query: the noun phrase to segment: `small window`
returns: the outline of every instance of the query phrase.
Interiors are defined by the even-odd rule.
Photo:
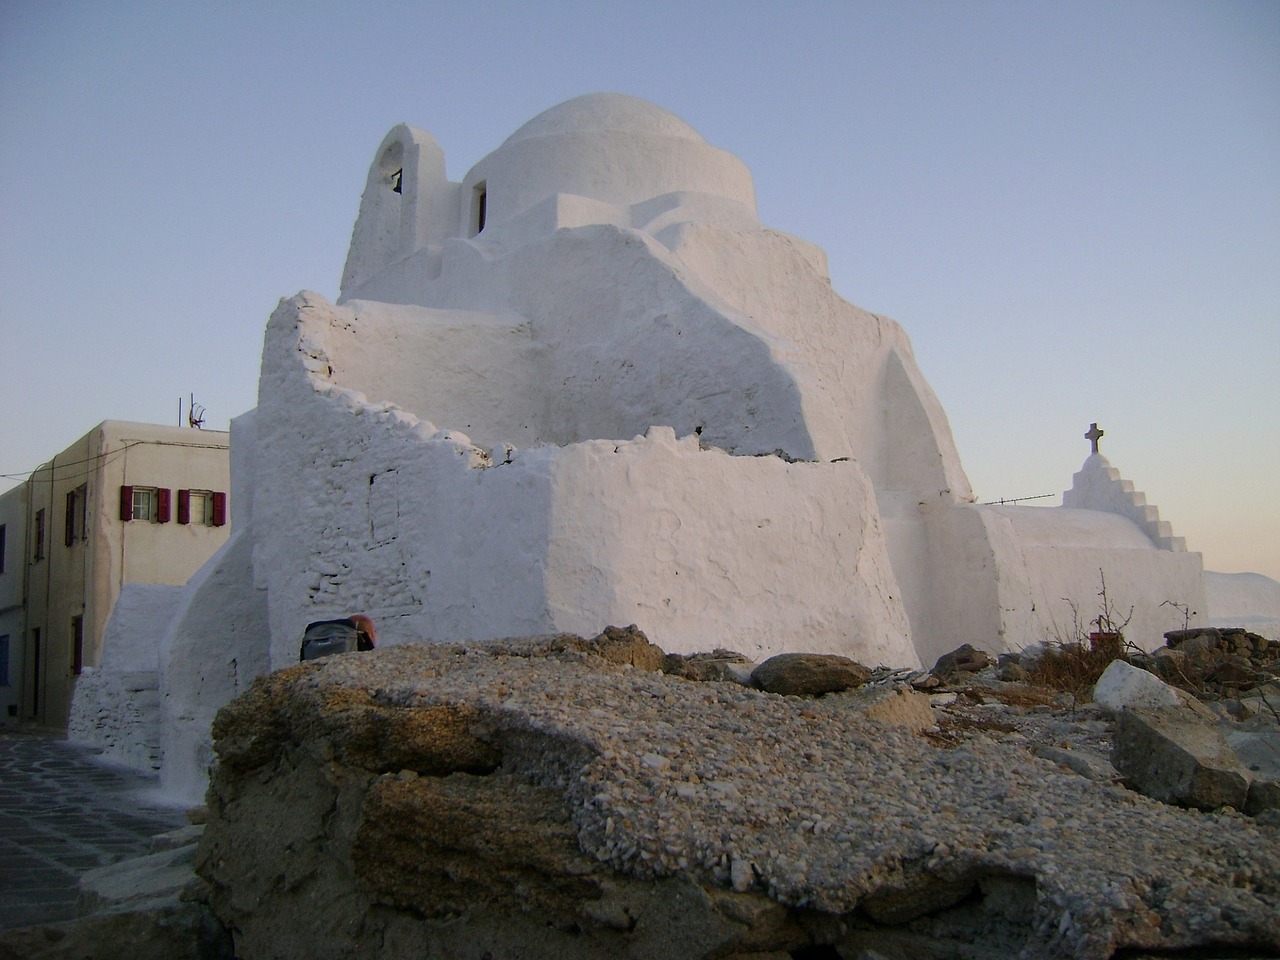
[[[6,687],[10,686],[9,668],[10,650],[10,639],[8,635],[0,635],[0,687]]]
[[[45,557],[45,508],[40,508],[36,513],[34,520],[33,543],[33,558],[34,562],[42,561]]]
[[[214,495],[212,491],[204,490],[191,490],[179,489],[178,494],[178,523],[206,526],[214,525]]]
[[[127,485],[121,487],[120,518],[124,521],[141,521],[167,523],[171,518],[171,489]]]
[[[132,500],[131,519],[141,521],[156,521],[158,514],[158,492],[156,488],[134,486],[132,493]]]
[[[226,509],[227,493],[218,491],[179,489],[178,494],[177,519],[179,524],[187,524],[209,526],[223,526],[227,523]]]
[[[66,546],[70,546],[78,541],[87,540],[87,484],[83,484],[66,495],[65,535],[64,540]]]
[[[0,574],[4,573],[7,547],[6,524],[0,524]]]
[[[473,189],[472,214],[473,236],[482,232],[485,228],[487,216],[487,182],[479,182]]]

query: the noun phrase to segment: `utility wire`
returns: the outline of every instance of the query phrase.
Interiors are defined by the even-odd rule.
[[[9,479],[25,479],[29,476],[46,470],[53,472],[89,464],[97,464],[101,462],[107,462],[132,447],[148,441],[135,440],[125,443],[122,447],[86,458],[55,464],[52,460],[33,469],[19,473],[8,473],[0,474],[0,478]],[[81,475],[88,476],[93,470],[89,470],[82,474],[77,474],[70,478],[74,479]],[[69,479],[66,474],[54,479]]]
[[[207,449],[220,448],[219,444],[205,443],[189,443],[178,441],[150,440],[131,440],[125,442],[122,446],[84,459],[56,463],[52,461],[27,471],[16,473],[0,473],[0,479],[25,480],[30,476],[47,470],[57,475],[53,479],[64,480],[90,476],[94,471],[99,463],[106,463],[135,446],[149,444],[188,447],[198,449]],[[81,472],[70,474],[61,472],[70,468],[83,466],[92,463],[94,466]]]
[[[1059,494],[1053,493],[1016,498],[1001,499],[983,502],[981,505],[996,505],[1011,504],[1025,501],[1043,499],[1057,496]]]

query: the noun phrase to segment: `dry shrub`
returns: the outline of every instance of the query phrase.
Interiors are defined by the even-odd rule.
[[[1078,701],[1085,702],[1091,700],[1091,690],[1108,666],[1116,659],[1124,659],[1122,648],[1123,641],[1118,634],[1104,634],[1087,645],[1078,642],[1064,643],[1046,649],[1036,662],[1027,667],[1029,683],[1069,693]]]

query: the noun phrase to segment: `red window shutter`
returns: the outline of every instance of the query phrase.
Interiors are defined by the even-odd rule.
[[[171,517],[171,497],[172,491],[167,488],[159,488],[157,491],[157,522],[162,523],[166,523],[170,521]]]
[[[65,518],[64,543],[68,547],[72,545],[74,541],[75,527],[75,517],[76,495],[74,491],[66,493],[65,504],[66,514]]]
[[[190,490],[186,489],[178,489],[177,523],[182,524],[190,524]]]
[[[227,494],[224,492],[213,492],[212,500],[213,526],[219,526],[226,525],[227,521]]]
[[[122,485],[120,489],[120,518],[123,522],[132,520],[133,512],[133,487],[130,485]]]

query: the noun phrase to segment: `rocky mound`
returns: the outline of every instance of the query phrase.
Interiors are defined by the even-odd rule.
[[[1280,643],[1242,629],[1203,627],[1165,633],[1166,646],[1155,651],[1151,656],[1130,658],[1166,680],[1203,698],[1214,701],[1271,687],[1272,696],[1280,691]]]
[[[841,667],[843,690],[817,698],[770,694],[741,684],[743,665],[723,650],[703,663],[671,662],[634,632],[614,631],[594,643],[575,638],[400,647],[315,661],[262,678],[217,717],[210,817],[197,859],[215,913],[232,932],[239,958],[487,957],[779,958],[784,957],[1132,957],[1192,949],[1230,956],[1280,955],[1280,828],[1274,815],[1188,809],[1151,800],[1121,785],[1108,760],[1112,724],[1099,708],[1057,704],[1051,696],[999,683],[928,698],[908,687]],[[686,677],[704,672],[727,680],[696,683]]]

